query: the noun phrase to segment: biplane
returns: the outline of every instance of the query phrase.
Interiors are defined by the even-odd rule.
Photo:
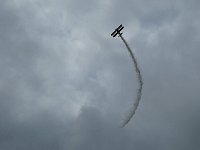
[[[124,27],[123,25],[122,27],[122,23],[118,28],[114,29],[116,30],[110,35],[114,37],[118,34],[120,36],[123,34],[121,32]]]

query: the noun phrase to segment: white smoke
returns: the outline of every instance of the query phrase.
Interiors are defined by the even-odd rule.
[[[128,50],[134,64],[136,73],[137,73],[137,76],[139,87],[137,91],[137,95],[136,100],[135,100],[131,109],[129,113],[125,119],[123,121],[121,126],[122,128],[128,124],[128,123],[134,115],[138,107],[141,97],[142,93],[143,81],[141,73],[139,68],[138,65],[137,61],[131,49],[126,41],[121,34],[120,36],[125,45]]]

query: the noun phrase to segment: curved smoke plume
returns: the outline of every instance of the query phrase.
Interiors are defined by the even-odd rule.
[[[135,68],[135,69],[137,76],[139,87],[137,91],[137,96],[135,102],[133,104],[133,108],[132,108],[127,116],[122,123],[121,127],[124,128],[122,127],[126,126],[127,123],[128,125],[128,123],[134,115],[138,107],[141,97],[142,93],[143,81],[141,73],[139,68],[138,65],[137,61],[131,49],[126,41],[121,34],[120,36],[125,45],[128,50],[134,64]]]

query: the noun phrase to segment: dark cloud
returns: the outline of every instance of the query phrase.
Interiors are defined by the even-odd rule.
[[[199,56],[199,31],[199,1],[195,0],[187,1],[154,1],[150,2],[142,1],[86,1],[82,2],[76,1],[33,1],[13,0],[13,1],[0,1],[0,133],[0,149],[70,149],[76,150],[83,149],[165,149],[199,149],[200,134],[199,129],[199,91],[200,87]],[[120,39],[113,39],[110,34],[116,26],[121,23],[125,24],[124,35],[138,59],[144,80],[144,90],[140,105],[134,119],[123,129],[119,128],[120,122],[126,114],[136,95],[137,83],[136,78],[129,55]]]

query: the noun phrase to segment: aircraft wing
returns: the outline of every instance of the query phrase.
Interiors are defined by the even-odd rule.
[[[119,32],[125,27],[121,27],[118,31]]]
[[[119,32],[116,31],[112,36],[115,37]]]
[[[118,29],[122,28],[122,23],[121,25],[115,30],[120,30]]]
[[[118,34],[118,31],[116,30],[110,35],[114,37]]]

